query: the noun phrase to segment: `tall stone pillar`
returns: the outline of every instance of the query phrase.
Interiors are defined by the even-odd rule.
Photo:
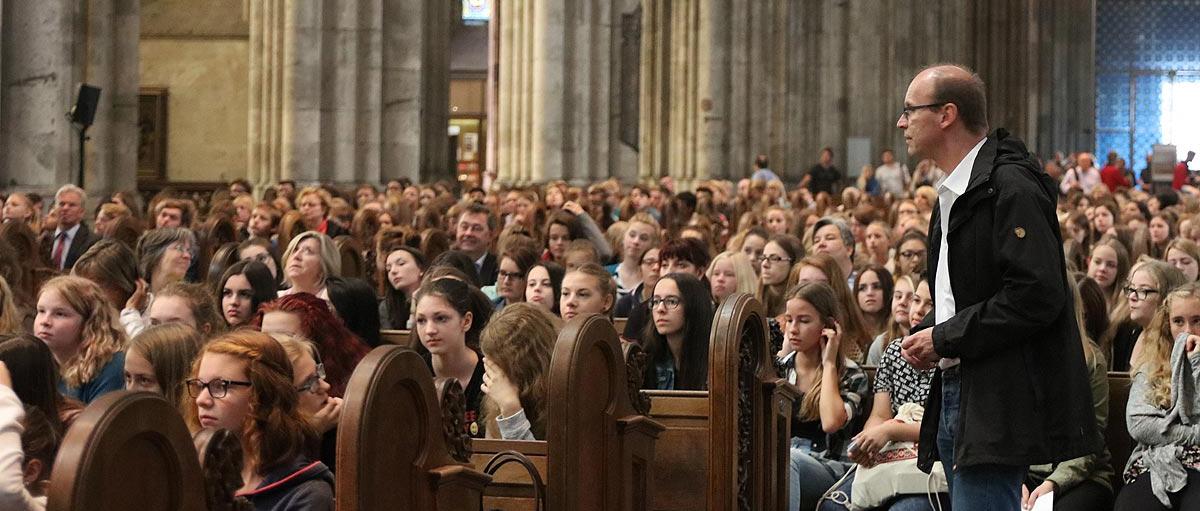
[[[283,9],[284,0],[263,0],[259,2],[249,2],[249,83],[248,148],[247,177],[256,188],[268,186],[282,179],[282,135],[281,131],[283,107],[282,94],[282,59]]]
[[[134,0],[89,0],[86,37],[87,58],[84,79],[87,83],[102,88],[94,125],[90,128],[84,181],[89,191],[101,195],[120,190],[132,190],[136,187],[138,132],[137,119],[139,76],[138,53],[140,1]]]
[[[0,167],[5,171],[4,186],[45,190],[73,180],[72,152],[76,150],[74,132],[65,116],[72,94],[75,79],[72,66],[75,3],[65,0],[45,0],[33,2],[7,2],[3,7],[3,29],[0,34],[2,88],[0,94]]]
[[[636,7],[636,2],[597,0],[504,0],[499,5],[499,15],[493,17],[499,41],[497,129],[491,136],[496,139],[496,163],[499,181],[506,184],[527,184],[562,179],[581,184],[623,174],[636,164],[636,149],[622,143],[613,120],[620,116],[619,77],[621,67],[620,44],[621,14]]]
[[[450,3],[440,0],[264,0],[250,3],[250,104],[248,164],[256,186],[266,186],[280,179],[348,184],[406,177],[416,181],[450,178],[447,150]]]
[[[452,5],[448,2],[439,0],[383,0],[382,87],[382,155],[381,174],[384,180],[405,177],[417,182],[451,178],[457,174],[454,169],[448,169],[449,47]]]

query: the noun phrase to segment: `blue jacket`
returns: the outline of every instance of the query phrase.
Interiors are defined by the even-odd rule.
[[[300,456],[290,464],[278,468],[267,474],[261,484],[252,491],[240,493],[238,496],[247,498],[253,505],[256,511],[332,511],[334,507],[334,478],[332,473],[321,461],[309,461],[306,457]]]

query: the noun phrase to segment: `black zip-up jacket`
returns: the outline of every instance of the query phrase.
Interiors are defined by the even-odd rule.
[[[332,511],[334,507],[334,478],[332,473],[321,461],[313,461],[300,457],[290,464],[278,468],[268,473],[262,482],[255,490],[238,494],[248,499],[254,507],[255,511]]]
[[[940,356],[961,358],[961,399],[954,460],[960,466],[985,464],[1030,465],[1057,462],[1100,451],[1103,444],[1095,425],[1088,379],[1056,214],[1056,187],[1020,141],[1001,129],[988,136],[974,163],[966,192],[956,200],[949,217],[947,261],[938,261],[941,238],[940,214],[936,206],[930,219],[928,270],[931,290],[935,288],[936,267],[947,263],[957,311],[951,318],[933,328],[934,349]],[[932,380],[920,434],[918,466],[927,473],[937,459],[936,442],[941,406],[941,371]],[[933,326],[935,315],[932,311],[914,331]]]

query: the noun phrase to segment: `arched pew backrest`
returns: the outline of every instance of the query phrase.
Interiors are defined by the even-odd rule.
[[[86,408],[67,432],[57,457],[49,488],[47,509],[51,511],[140,511],[204,511],[206,507],[204,485],[196,451],[182,416],[160,397],[146,392],[122,392],[106,394]]]
[[[207,428],[197,432],[193,438],[205,484],[205,498],[209,511],[251,511],[253,506],[245,498],[236,496],[237,491],[243,486],[242,471],[244,461],[242,448],[237,436],[228,430]]]
[[[1108,376],[1109,390],[1109,405],[1108,422],[1104,434],[1106,443],[1110,452],[1112,465],[1117,475],[1114,485],[1120,487],[1124,481],[1121,475],[1135,445],[1128,431],[1126,419],[1126,413],[1128,402],[1128,396],[1132,380],[1131,374],[1126,372],[1109,372]]]
[[[462,386],[456,378],[434,378],[435,389],[442,416],[442,430],[450,456],[460,463],[470,463],[471,443],[471,438],[464,424],[465,410],[465,396]]]
[[[710,422],[709,437],[709,509],[781,510],[787,507],[788,444],[790,433],[790,414],[795,393],[778,375],[773,366],[766,319],[762,304],[751,295],[738,293],[725,299],[716,312],[710,338],[709,377]]]
[[[340,276],[344,278],[362,278],[364,274],[364,269],[363,250],[361,245],[354,237],[347,235],[341,235],[334,239],[335,247],[339,253],[341,261]]]
[[[366,356],[352,374],[347,389],[338,431],[336,489],[339,511],[410,509],[445,511],[478,509],[482,488],[488,483],[488,477],[456,462],[449,454],[443,433],[442,418],[431,375],[422,358],[411,350],[395,346],[379,346]]]
[[[642,509],[646,501],[655,440],[662,426],[635,411],[629,397],[625,365],[617,334],[611,321],[598,314],[568,321],[555,344],[548,377],[547,432],[548,463],[547,468],[548,508],[558,511],[585,510],[623,510]]]

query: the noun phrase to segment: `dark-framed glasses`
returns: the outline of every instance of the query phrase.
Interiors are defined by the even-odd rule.
[[[783,262],[789,262],[793,259],[779,256],[780,255],[773,254],[769,255],[761,255],[756,258],[756,262],[761,264],[765,261],[769,262],[772,264],[777,264]]]
[[[188,379],[185,383],[189,396],[196,399],[206,387],[211,395],[215,399],[220,399],[226,396],[231,386],[239,386],[250,387],[253,383],[246,381],[237,381],[225,379],[214,379],[207,382],[199,379]]]
[[[501,269],[498,273],[498,278],[501,280],[518,280],[524,278],[524,274],[517,272],[508,272]]]
[[[938,108],[951,102],[937,102],[939,103],[934,103],[919,105],[909,106],[903,107],[900,117],[906,120],[910,117],[911,113],[921,109],[930,108]]]
[[[316,364],[316,369],[315,373],[303,381],[301,385],[296,388],[297,392],[314,392],[314,389],[318,388],[320,382],[326,378],[326,373],[323,363]]]
[[[648,302],[651,309],[657,308],[660,305],[664,305],[667,310],[676,310],[682,303],[681,298],[676,296],[669,296],[665,297],[653,297]]]
[[[1121,289],[1126,296],[1131,294],[1140,301],[1147,299],[1149,295],[1159,293],[1158,289],[1148,288],[1136,288],[1128,285]]]

